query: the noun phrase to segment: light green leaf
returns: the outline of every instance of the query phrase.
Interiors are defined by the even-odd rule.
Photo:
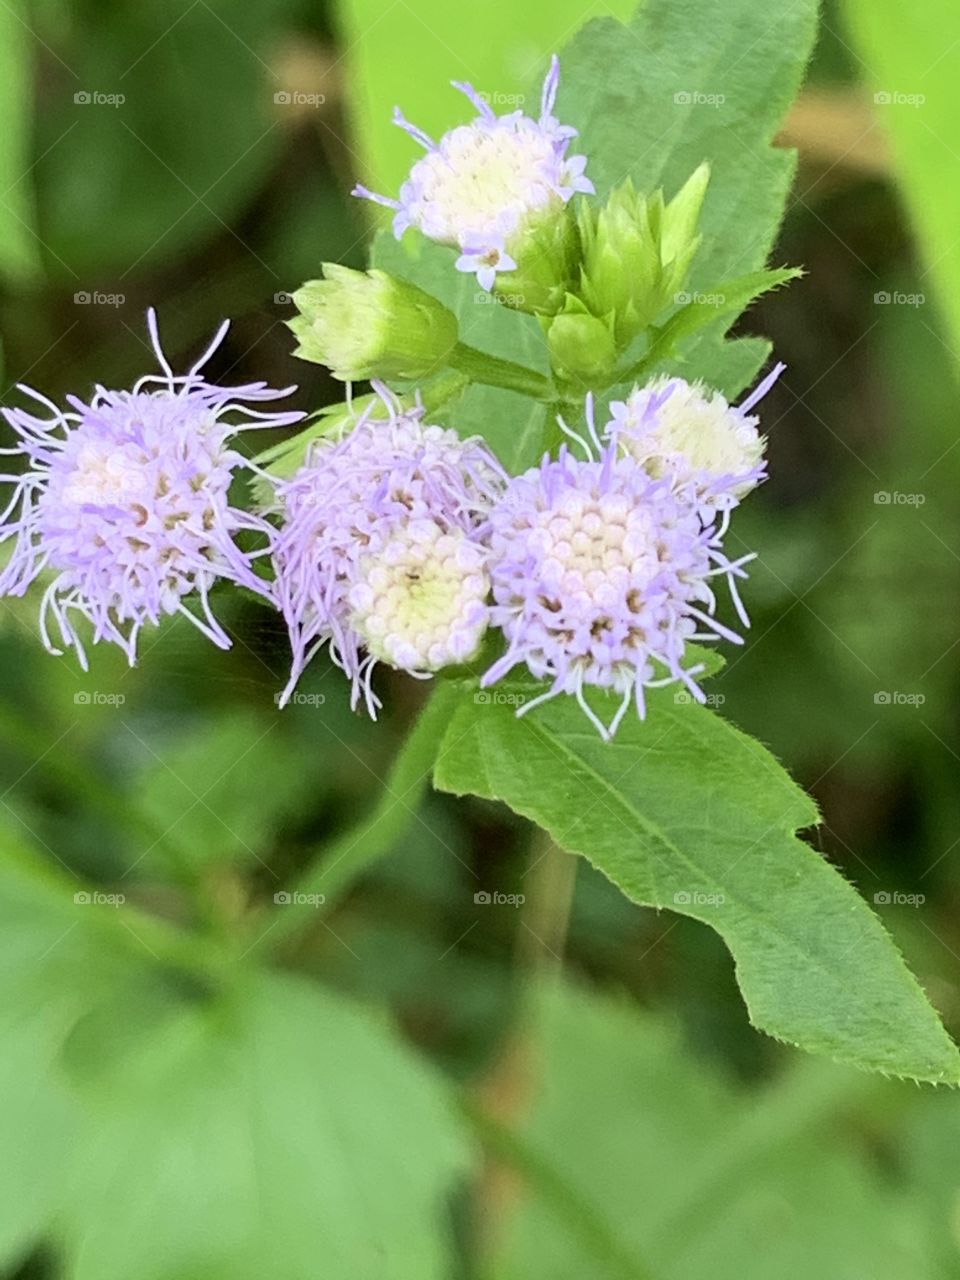
[[[440,789],[498,799],[547,830],[559,846],[584,855],[636,902],[680,912],[710,924],[723,938],[735,958],[738,981],[754,1026],[780,1039],[864,1068],[932,1081],[960,1081],[960,1057],[882,926],[848,883],[794,833],[817,822],[816,808],[763,747],[708,710],[664,690],[654,694],[645,723],[628,717],[612,743],[602,742],[572,698],[559,697],[520,720],[503,700],[478,703],[468,691],[452,720],[434,775]],[[517,686],[518,696],[532,696],[536,686]]]
[[[23,276],[34,270],[37,264],[37,241],[32,229],[35,218],[30,148],[31,128],[33,42],[14,1],[0,7],[0,118],[4,122],[0,137],[0,273],[15,277]]]
[[[194,1004],[158,1021],[138,1043],[78,1085],[85,1112],[84,1142],[78,1145],[64,1233],[71,1280],[260,1280],[267,1274],[275,1280],[349,1280],[376,1275],[379,1280],[440,1280],[450,1273],[449,1234],[444,1227],[444,1202],[465,1159],[458,1128],[440,1085],[398,1040],[345,1000],[295,979],[277,976],[254,979],[221,1001]]]
[[[910,12],[910,21],[904,21],[903,9],[891,0],[845,0],[843,7],[861,70],[873,95],[876,121],[892,143],[895,171],[928,268],[920,280],[932,282],[951,331],[953,357],[960,360],[960,158],[956,128],[960,102],[955,50],[956,6],[949,0],[926,0]],[[894,282],[878,280],[877,292],[891,294]]]
[[[819,1274],[845,1280],[934,1280],[933,1237],[917,1204],[874,1165],[869,1145],[855,1142],[856,1126],[835,1123],[867,1105],[886,1115],[897,1087],[816,1060],[800,1060],[779,1079],[749,1093],[719,1071],[718,1064],[693,1054],[676,1025],[616,1001],[561,987],[543,996],[525,1032],[535,1039],[541,1074],[528,1119],[517,1136],[540,1164],[575,1191],[617,1238],[647,1260],[648,1270],[660,1280],[804,1280]],[[502,1251],[488,1280],[618,1280],[620,1272],[604,1262],[578,1231],[572,1214],[557,1213],[531,1159],[526,1194],[509,1224]],[[584,1106],[584,1079],[590,1079],[590,1106]]]
[[[69,1035],[94,1004],[116,990],[118,969],[129,962],[129,946],[111,941],[117,911],[73,896],[86,892],[80,881],[47,873],[40,859],[32,860],[5,829],[0,828],[0,1000],[0,1039],[4,1045],[0,1069],[0,1146],[4,1152],[0,1182],[0,1265],[5,1271],[43,1235],[64,1191],[65,1156],[78,1131],[79,1114],[56,1062]]]

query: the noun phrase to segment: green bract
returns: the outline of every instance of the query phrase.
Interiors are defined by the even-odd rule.
[[[324,264],[325,279],[305,283],[292,297],[301,315],[288,323],[299,343],[295,353],[302,358],[327,365],[336,379],[352,382],[377,378],[417,379],[443,367],[457,342],[458,326],[453,314],[429,294],[380,270],[356,271],[334,264]]]
[[[606,206],[598,207],[587,200],[581,201],[579,223],[583,252],[581,268],[581,295],[596,317],[610,317],[619,349],[625,349],[642,330],[653,324],[666,308],[686,300],[680,296],[694,256],[700,244],[697,223],[709,179],[709,166],[705,163],[698,168],[671,202],[665,202],[661,189],[648,198],[638,194],[630,177],[611,193]]]

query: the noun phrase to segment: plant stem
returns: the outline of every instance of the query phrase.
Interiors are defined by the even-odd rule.
[[[518,364],[493,356],[459,342],[451,353],[449,359],[453,368],[466,375],[474,381],[518,392],[536,399],[549,399],[553,393],[551,381],[543,375]]]
[[[534,1186],[541,1197],[554,1211],[565,1227],[580,1240],[589,1254],[608,1263],[611,1269],[610,1273],[626,1280],[652,1280],[653,1273],[635,1253],[631,1245],[619,1238],[604,1215],[558,1172],[555,1165],[517,1137],[512,1130],[495,1119],[468,1095],[461,1099],[461,1109],[488,1151]]]
[[[546,833],[537,832],[531,843],[530,860],[525,876],[526,895],[515,945],[515,955],[520,987],[513,1028],[481,1087],[477,1105],[491,1125],[506,1135],[521,1128],[535,1097],[539,1073],[539,1044],[529,1028],[539,1026],[538,1007],[545,988],[560,978],[562,957],[572,906],[577,865],[575,857],[559,848]],[[497,1254],[503,1220],[519,1196],[518,1175],[526,1171],[513,1160],[502,1160],[503,1151],[494,1146],[478,1181],[474,1199],[474,1225],[477,1254],[482,1258],[493,1258]]]
[[[378,860],[390,852],[413,821],[429,780],[445,729],[460,691],[455,685],[437,684],[394,760],[372,812],[327,846],[318,858],[305,869],[296,887],[293,902],[277,912],[270,934],[270,946],[276,950],[301,930],[308,930],[315,922],[319,911],[328,912],[339,902],[353,883]],[[320,908],[296,909],[296,894],[323,897]]]

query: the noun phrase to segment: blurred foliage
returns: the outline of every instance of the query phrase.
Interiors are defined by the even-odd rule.
[[[236,648],[212,661],[203,639],[179,622],[163,629],[136,671],[98,650],[91,676],[39,650],[33,602],[0,601],[0,873],[2,1265],[19,1278],[316,1276],[319,1235],[337,1242],[339,1275],[497,1277],[657,1275],[827,1275],[832,1280],[942,1280],[960,1273],[957,1095],[876,1081],[811,1061],[752,1034],[722,942],[696,922],[633,907],[597,871],[580,866],[565,956],[577,989],[525,999],[523,913],[473,901],[478,890],[527,893],[528,829],[499,805],[433,796],[411,817],[393,857],[371,869],[331,914],[270,934],[274,893],[293,889],[320,848],[339,849],[369,811],[421,691],[387,677],[387,715],[376,728],[350,713],[340,673],[315,665],[301,688],[314,698],[277,713],[287,643],[275,620],[251,602],[221,602]],[[814,794],[825,818],[812,840],[878,908],[955,1035],[960,1032],[958,621],[960,584],[955,344],[932,307],[875,303],[879,293],[954,296],[955,158],[917,140],[956,114],[954,16],[923,0],[909,14],[852,4],[849,30],[828,4],[811,85],[859,100],[883,88],[927,93],[928,106],[876,117],[893,131],[898,170],[857,167],[824,133],[802,160],[774,261],[804,263],[806,280],[758,304],[741,330],[770,334],[790,369],[767,405],[772,479],[737,519],[743,550],[761,549],[747,592],[754,634],[713,683],[726,717],[760,737]],[[326,260],[363,261],[366,212],[345,195],[357,173],[390,190],[408,162],[409,142],[386,122],[394,101],[429,131],[455,118],[454,75],[491,92],[526,92],[582,15],[562,5],[321,4],[14,0],[0,7],[0,311],[7,384],[23,378],[52,394],[125,383],[148,367],[141,313],[153,301],[181,363],[226,313],[236,324],[214,374],[300,383],[305,407],[339,398],[320,370],[292,360],[283,296]],[[448,1117],[448,1088],[470,1085],[510,1133],[478,1175]],[[213,936],[236,937],[237,1007],[211,1002],[221,953],[183,954],[176,927],[204,913]],[[924,86],[909,81],[929,31],[939,32]],[[498,393],[503,450],[515,444],[509,393]],[[273,951],[280,970],[266,988],[247,969]],[[74,904],[75,892],[125,895],[124,907]],[[897,183],[918,226],[930,275],[919,262]],[[532,1067],[525,1089],[501,1066],[518,1056]],[[125,94],[122,106],[73,101],[75,93]],[[379,1237],[403,1243],[392,1262],[368,1251]],[[482,314],[470,339],[482,347],[495,322]],[[875,494],[921,494],[923,502],[876,502]],[[919,908],[892,901],[896,891],[926,897]],[[94,293],[124,298],[117,305],[73,300]],[[394,794],[416,802],[412,776]],[[439,1203],[451,1175],[461,1192]]]
[[[872,91],[877,113],[890,140],[903,196],[915,229],[926,266],[919,279],[928,283],[945,315],[949,340],[956,360],[960,361],[960,249],[957,234],[956,210],[960,202],[960,155],[957,150],[955,128],[957,103],[955,43],[945,43],[956,23],[956,10],[947,0],[924,0],[907,24],[900,20],[900,9],[889,0],[845,0],[844,8],[865,84]]]

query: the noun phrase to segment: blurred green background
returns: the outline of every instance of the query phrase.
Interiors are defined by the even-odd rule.
[[[827,1277],[831,1280],[913,1280],[960,1276],[960,1101],[953,1093],[869,1078],[805,1057],[751,1032],[721,940],[693,921],[638,909],[581,862],[566,940],[550,906],[565,890],[528,875],[530,832],[498,807],[432,796],[397,847],[325,918],[279,948],[276,963],[389,1012],[404,1038],[524,1141],[523,1155],[492,1149],[463,1172],[448,1208],[455,1276],[527,1280],[635,1275],[634,1246],[657,1277]],[[739,328],[770,336],[789,370],[765,404],[772,477],[734,525],[743,548],[761,551],[747,593],[754,631],[713,687],[723,714],[768,744],[822,805],[824,823],[808,836],[878,909],[954,1036],[960,1036],[960,466],[958,397],[960,158],[952,126],[960,112],[960,18],[940,0],[918,0],[907,20],[892,4],[853,0],[847,12],[828,4],[807,88],[783,129],[801,161],[775,261],[804,264],[808,276],[753,308]],[[210,376],[298,385],[304,409],[341,398],[322,370],[292,360],[288,294],[326,260],[363,264],[371,210],[347,195],[356,177],[393,191],[411,157],[409,139],[388,124],[394,101],[429,131],[460,117],[451,77],[507,94],[529,90],[552,53],[590,16],[628,16],[632,4],[421,0],[0,0],[0,298],[5,404],[23,380],[54,397],[125,384],[152,367],[142,313],[155,304],[173,363],[188,361],[225,314],[235,322]],[[137,670],[97,649],[89,675],[43,652],[36,637],[36,601],[0,601],[0,834],[9,866],[45,864],[172,922],[197,912],[180,879],[201,884],[214,930],[241,927],[378,798],[391,757],[423,698],[422,686],[384,673],[386,714],[376,727],[349,711],[343,678],[318,660],[300,686],[307,699],[278,714],[288,647],[278,619],[229,593],[219,605],[237,644],[221,655],[180,621],[146,638]],[[100,1148],[69,1159],[51,1096],[32,1098],[16,1055],[40,996],[12,983],[3,1010],[7,1066],[0,1068],[0,1253],[10,1277],[188,1280],[248,1274],[238,1265],[202,1266],[175,1245],[180,1228],[168,1187],[220,1176],[154,1135],[132,1091]],[[351,1157],[369,1165],[367,1195],[389,1203],[419,1150],[397,1151],[404,1098],[368,1090],[369,1138]],[[162,1013],[117,975],[112,1016],[70,1033],[81,1073],[118,1054],[139,1025]],[[266,1249],[263,1274],[327,1274],[282,1264],[298,1223]],[[565,953],[545,992],[529,979],[547,966],[529,926]],[[7,955],[31,932],[9,901],[0,911]],[[271,1172],[277,1192],[310,1174],[293,1155]],[[479,889],[527,895],[525,909],[474,903]],[[77,1270],[64,1271],[59,1239],[87,1238]],[[230,1232],[230,1178],[223,1177],[223,1220],[210,1230]],[[251,932],[250,951],[265,947],[269,924]],[[356,1279],[402,1273],[371,1263]]]

